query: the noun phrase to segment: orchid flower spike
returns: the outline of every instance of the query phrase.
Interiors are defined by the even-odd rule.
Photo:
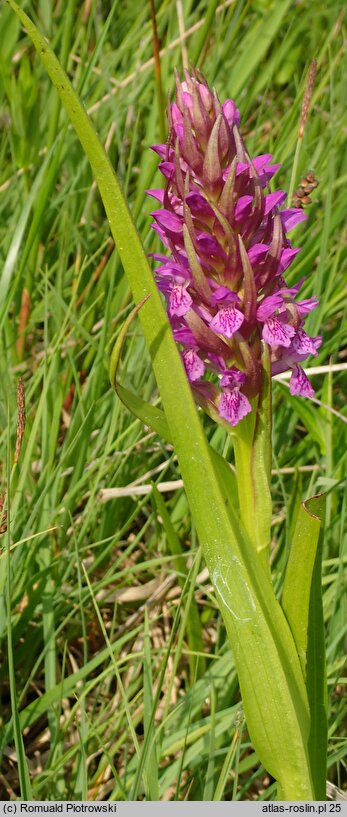
[[[207,407],[213,405],[219,416],[233,427],[251,411],[250,399],[260,394],[262,373],[261,363],[262,343],[267,344],[270,351],[272,376],[291,367],[290,394],[312,397],[314,392],[300,364],[309,355],[316,355],[321,342],[321,337],[311,338],[304,331],[305,316],[318,304],[315,298],[297,300],[303,280],[290,289],[282,276],[300,250],[292,247],[287,233],[307,216],[301,209],[283,209],[286,193],[281,190],[270,192],[270,181],[280,166],[272,163],[272,156],[268,154],[250,158],[240,135],[240,113],[231,99],[221,103],[201,74],[190,70],[182,83],[177,77],[175,101],[169,106],[169,136],[167,144],[152,147],[161,159],[159,168],[166,181],[165,189],[148,191],[162,206],[152,213],[156,223],[152,225],[170,256],[155,256],[161,263],[155,274],[158,286],[165,295],[169,317],[175,339],[180,345],[185,368],[197,401]]]

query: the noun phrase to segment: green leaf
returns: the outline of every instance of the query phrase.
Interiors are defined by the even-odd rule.
[[[293,634],[306,683],[310,710],[311,722],[308,746],[316,799],[325,799],[327,732],[327,703],[325,657],[325,640],[323,614],[321,569],[325,504],[325,495],[318,495],[301,504],[298,515],[286,572],[283,594],[282,605]]]
[[[311,724],[308,745],[312,777],[315,788],[316,800],[326,800],[327,740],[328,736],[327,719],[328,702],[327,697],[326,663],[325,652],[325,633],[323,613],[322,586],[321,568],[322,564],[323,534],[321,529],[312,578],[309,614],[307,656],[307,677],[306,682],[311,718]]]
[[[298,514],[287,566],[282,601],[282,605],[291,628],[296,645],[304,676],[306,675],[308,628],[312,578],[322,523],[322,517],[325,501],[324,495],[320,495],[301,504]]]

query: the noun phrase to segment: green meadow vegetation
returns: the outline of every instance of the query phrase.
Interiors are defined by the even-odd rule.
[[[8,4],[0,1],[0,255],[0,346],[1,368],[0,421],[0,799],[68,800],[274,800],[277,787],[259,762],[247,732],[232,655],[189,510],[173,448],[128,412],[109,383],[108,369],[111,350],[134,305],[90,166],[34,47]],[[304,205],[309,219],[293,231],[293,243],[303,248],[285,277],[291,287],[304,275],[303,297],[318,296],[320,303],[307,320],[308,332],[324,336],[318,355],[305,366],[316,392],[314,401],[290,396],[286,377],[274,381],[272,571],[279,596],[300,501],[316,493],[328,492],[322,577],[329,695],[328,791],[332,798],[347,791],[345,666],[347,538],[346,534],[347,372],[346,226],[347,140],[346,89],[346,17],[341,0],[322,4],[284,0],[157,0],[155,7],[156,38],[153,43],[153,3],[95,0],[24,0],[20,5],[48,38],[86,108],[114,166],[147,253],[162,251],[150,224],[154,204],[145,191],[162,185],[151,146],[166,139],[164,107],[174,88],[174,73],[193,63],[201,69],[222,100],[232,97],[241,111],[242,132],[251,155],[270,152],[281,165],[275,184],[290,193],[288,205],[302,178],[312,171],[319,183]],[[140,324],[135,320],[128,333],[119,369],[119,382],[147,402],[160,406],[160,399]],[[227,433],[206,416],[203,423],[212,446],[233,464],[233,453]],[[305,130],[298,135],[308,73],[314,59],[317,69]],[[158,79],[157,45],[162,79]]]

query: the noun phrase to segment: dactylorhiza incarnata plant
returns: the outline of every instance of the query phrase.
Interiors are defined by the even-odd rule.
[[[227,463],[209,444],[198,417],[186,377],[139,236],[108,157],[77,94],[46,39],[15,0],[7,0],[32,40],[53,82],[91,164],[112,231],[136,303],[116,341],[110,360],[110,379],[121,399],[139,418],[174,445],[194,523],[233,650],[249,733],[260,761],[277,781],[279,799],[325,799],[326,755],[326,691],[324,664],[324,639],[320,579],[322,502],[315,497],[299,509],[285,576],[281,604],[275,596],[269,566],[271,510],[271,374],[292,366],[291,392],[311,396],[311,389],[299,364],[309,353],[315,353],[321,340],[308,338],[303,329],[304,316],[317,304],[314,299],[297,301],[299,286],[288,290],[282,276],[295,254],[285,234],[303,215],[280,209],[284,193],[269,194],[267,185],[275,169],[268,156],[250,160],[240,138],[238,113],[230,100],[222,106],[203,78],[191,72],[183,83],[177,82],[177,98],[169,112],[169,145],[158,147],[167,188],[155,194],[165,208],[156,213],[157,228],[172,258],[163,257],[157,279],[168,300],[169,317],[197,401],[233,435],[238,487]],[[145,335],[163,404],[163,412],[119,385],[117,370],[128,327],[138,312]],[[144,769],[147,742],[140,753],[132,794],[147,793]],[[17,734],[17,753],[25,754]],[[22,788],[27,795],[30,788],[24,780]]]
[[[153,147],[161,159],[159,168],[166,181],[164,189],[148,191],[161,202],[162,208],[153,212],[156,223],[153,227],[171,256],[155,256],[162,264],[156,271],[156,280],[168,303],[168,314],[175,339],[180,344],[185,368],[196,399],[207,411],[235,426],[252,410],[251,399],[260,394],[262,387],[262,350],[265,343],[269,350],[272,376],[291,368],[290,393],[311,398],[314,392],[300,364],[310,355],[316,355],[321,342],[321,337],[311,338],[304,331],[305,316],[318,304],[316,298],[298,299],[303,280],[289,289],[283,275],[300,250],[291,246],[287,233],[307,216],[299,209],[282,209],[287,194],[281,190],[269,192],[270,181],[280,166],[272,163],[272,156],[267,154],[250,158],[240,135],[240,114],[232,100],[222,103],[202,78],[186,73],[185,82],[177,81],[175,102],[169,108],[169,143]]]
[[[154,275],[159,289],[165,296],[169,319],[196,402],[232,435],[235,455],[239,522],[233,522],[240,551],[226,545],[222,556],[215,544],[208,543],[204,550],[234,652],[249,730],[260,759],[279,782],[280,799],[325,799],[326,733],[324,638],[320,590],[320,572],[322,500],[313,498],[300,512],[287,568],[281,610],[271,584],[269,549],[271,534],[271,377],[291,368],[290,394],[310,398],[315,394],[301,364],[310,355],[316,356],[322,337],[310,338],[304,328],[306,316],[318,303],[316,298],[299,298],[303,280],[289,288],[283,276],[300,249],[293,248],[287,234],[307,216],[299,209],[284,209],[285,193],[281,190],[270,192],[270,182],[279,167],[269,154],[250,157],[240,134],[240,113],[231,99],[221,104],[215,91],[211,90],[203,76],[192,70],[185,73],[185,81],[176,80],[176,96],[168,111],[169,134],[167,143],[152,147],[160,158],[159,168],[165,179],[164,188],[148,191],[162,206],[153,212],[154,227],[168,253],[153,256],[160,264]],[[236,601],[233,567],[240,563],[240,552],[248,563],[244,587]],[[268,654],[273,686],[267,678],[266,658],[260,658],[265,631],[271,642]],[[243,613],[241,608],[252,583],[258,583],[260,606],[250,594]],[[261,606],[267,622],[264,631],[256,612]],[[283,720],[283,738],[276,733],[276,720]],[[250,670],[254,674],[253,683],[248,683]],[[312,678],[320,680],[316,688]]]

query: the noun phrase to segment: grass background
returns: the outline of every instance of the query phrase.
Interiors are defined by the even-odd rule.
[[[173,450],[128,414],[109,387],[107,368],[110,351],[132,302],[88,164],[30,42],[5,2],[0,5],[2,40],[0,59],[0,234],[2,275],[0,288],[1,366],[0,425],[0,494],[6,494],[11,481],[8,531],[3,533],[0,560],[0,800],[27,794],[27,766],[34,799],[179,799],[202,800],[275,798],[275,787],[258,762],[247,735],[231,653],[191,522]],[[286,278],[291,285],[305,275],[304,296],[319,295],[320,305],[309,318],[309,331],[325,336],[312,377],[318,403],[291,398],[285,382],[274,383],[273,572],[279,591],[299,501],[315,492],[329,490],[323,576],[329,687],[329,781],[346,790],[346,711],[344,657],[346,629],[346,370],[346,257],[345,188],[347,179],[345,19],[342,2],[321,3],[274,0],[217,3],[166,0],[155,3],[164,95],[173,93],[175,68],[197,62],[222,99],[232,96],[241,110],[243,131],[250,154],[271,152],[282,165],[275,186],[296,188],[302,175],[313,169],[319,181],[305,224],[296,230],[293,241],[303,248]],[[92,0],[42,1],[21,3],[51,41],[90,113],[114,163],[148,253],[159,249],[149,225],[153,202],[145,197],[145,189],[161,184],[149,146],[161,140],[149,3]],[[141,331],[134,325],[123,356],[121,382],[149,401],[159,400]],[[318,65],[310,112],[294,176],[292,172],[305,83],[312,58]],[[17,385],[22,376],[26,395],[26,422],[19,463],[12,467],[17,430]],[[213,444],[233,462],[225,434],[207,419],[206,426]],[[14,736],[22,729],[25,757],[16,748]]]

